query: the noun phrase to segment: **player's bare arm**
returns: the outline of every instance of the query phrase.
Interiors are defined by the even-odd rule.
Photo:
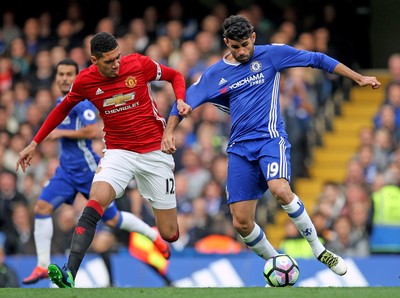
[[[374,89],[378,89],[381,85],[381,84],[377,79],[376,77],[368,76],[364,76],[354,71],[348,67],[341,63],[340,63],[334,68],[334,73],[343,76],[350,78],[360,86],[362,87],[370,85]]]
[[[16,164],[16,170],[17,172],[20,166],[21,166],[22,171],[25,173],[27,168],[30,164],[30,162],[36,152],[37,143],[34,141],[33,141],[19,153],[19,157],[18,160]]]
[[[166,127],[164,131],[161,145],[161,149],[164,153],[171,154],[175,152],[176,151],[175,140],[174,131],[177,126],[180,122],[180,121],[179,117],[171,115],[170,115],[168,119]]]

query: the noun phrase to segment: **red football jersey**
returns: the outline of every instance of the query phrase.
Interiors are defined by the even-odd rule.
[[[104,141],[107,149],[124,149],[140,153],[144,153],[160,149],[162,136],[165,125],[165,120],[159,113],[150,88],[150,82],[156,80],[166,80],[171,82],[174,88],[175,94],[179,99],[184,99],[185,88],[183,76],[179,73],[155,62],[146,56],[138,54],[132,54],[121,58],[119,74],[116,78],[106,78],[100,74],[96,65],[92,65],[79,73],[72,86],[71,90],[61,104],[62,106],[58,114],[64,113],[63,109],[69,109],[79,102],[87,99],[95,105],[104,123]],[[43,124],[50,130],[55,119],[51,119]],[[34,140],[41,142],[42,134]],[[48,116],[60,118],[52,113]],[[43,133],[46,134],[46,128]]]

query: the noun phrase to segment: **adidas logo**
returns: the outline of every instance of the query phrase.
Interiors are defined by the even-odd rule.
[[[240,276],[234,267],[228,259],[222,258],[211,263],[205,268],[200,269],[194,272],[189,276],[173,281],[173,286],[176,287],[244,287],[245,285]]]
[[[96,92],[96,95],[99,95],[104,93],[104,91],[102,91],[99,87]]]
[[[226,79],[222,78],[221,78],[218,85],[220,86],[221,85],[226,83],[228,81]]]

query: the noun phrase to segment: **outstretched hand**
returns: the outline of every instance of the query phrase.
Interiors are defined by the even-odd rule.
[[[37,145],[36,142],[33,141],[19,153],[19,157],[17,162],[16,163],[16,170],[17,172],[20,166],[22,170],[25,173],[28,166],[30,166],[30,162],[32,159],[36,151],[35,150]]]
[[[378,89],[381,85],[381,84],[377,79],[376,77],[364,76],[360,79],[359,86],[363,87],[366,86],[370,85],[373,89]]]

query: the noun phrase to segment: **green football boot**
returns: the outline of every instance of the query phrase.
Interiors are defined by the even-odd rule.
[[[58,265],[54,264],[50,264],[48,267],[48,275],[50,280],[56,285],[60,288],[74,288],[74,280],[72,276],[71,271],[64,265],[61,269]]]

